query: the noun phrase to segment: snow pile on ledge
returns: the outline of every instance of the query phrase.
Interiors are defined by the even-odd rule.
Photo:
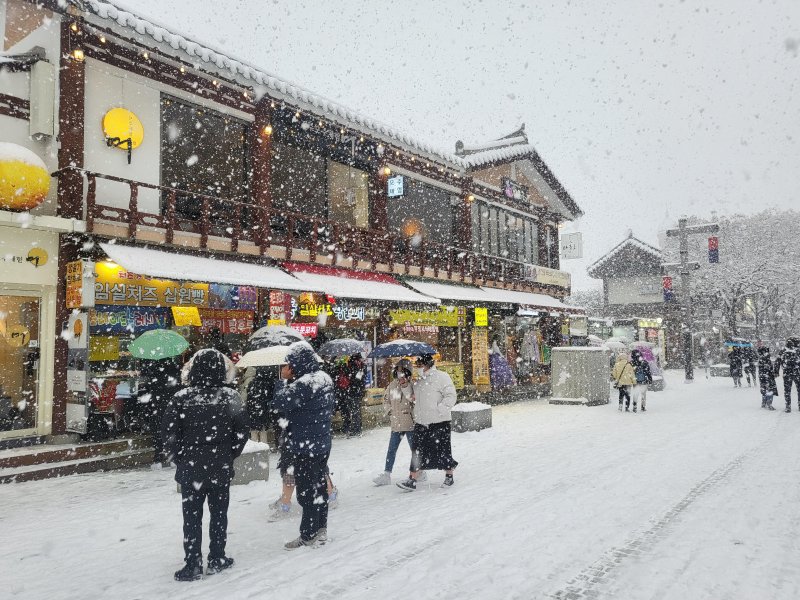
[[[243,454],[249,454],[258,452],[269,451],[269,446],[267,443],[254,441],[255,440],[248,440],[243,451]]]
[[[47,168],[43,160],[31,150],[20,145],[6,142],[0,142],[0,162],[9,161],[18,161],[26,164],[32,166],[47,170]]]
[[[472,402],[460,403],[455,405],[452,410],[454,412],[476,412],[488,409],[491,409],[491,406],[487,404],[480,402],[474,401]]]

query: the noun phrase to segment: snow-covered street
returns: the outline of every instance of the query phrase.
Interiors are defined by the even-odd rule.
[[[370,480],[381,469],[389,430],[368,431],[362,439],[335,439],[331,463],[342,504],[329,517],[330,542],[322,548],[285,552],[282,543],[297,535],[298,520],[267,524],[267,504],[278,496],[279,478],[232,489],[228,551],[237,560],[233,570],[193,583],[176,583],[171,576],[182,560],[180,502],[169,471],[114,472],[0,487],[0,530],[5,541],[0,554],[0,589],[5,597],[30,599],[171,598],[320,598],[617,598],[710,599],[797,598],[800,594],[800,513],[800,413],[763,412],[755,389],[733,389],[730,379],[698,379],[692,386],[683,385],[681,372],[668,372],[668,391],[649,394],[647,413],[619,413],[615,404],[592,408],[550,405],[538,400],[494,408],[494,428],[479,433],[454,434],[454,457],[460,461],[454,489],[438,489],[440,474],[430,477],[431,486],[406,495],[394,486],[376,488]],[[395,475],[398,480],[409,457],[405,445],[399,452]]]

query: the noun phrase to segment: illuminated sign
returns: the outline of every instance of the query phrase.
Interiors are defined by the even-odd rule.
[[[404,194],[404,176],[400,175],[396,175],[387,179],[387,197],[390,198],[402,197]]]

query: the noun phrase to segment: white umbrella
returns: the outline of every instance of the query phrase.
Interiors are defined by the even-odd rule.
[[[235,365],[239,368],[270,366],[280,365],[286,363],[286,357],[290,348],[289,346],[273,346],[251,351],[246,353],[242,357]]]
[[[607,340],[604,345],[609,349],[614,350],[622,350],[627,349],[626,345],[619,341],[611,340]]]

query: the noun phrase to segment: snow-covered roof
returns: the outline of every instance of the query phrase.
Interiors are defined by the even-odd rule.
[[[492,302],[492,296],[479,287],[412,279],[404,279],[404,283],[421,293],[445,301],[461,301],[485,303]]]
[[[595,277],[595,273],[607,263],[613,259],[617,255],[625,249],[631,247],[639,251],[649,254],[660,262],[663,258],[663,252],[659,249],[631,235],[613,248],[606,254],[589,266],[587,270],[590,276]]]
[[[395,143],[444,161],[454,168],[466,168],[461,158],[412,137],[384,124],[363,115],[321,95],[313,93],[295,84],[277,77],[241,59],[192,40],[187,36],[138,16],[122,8],[122,4],[99,0],[71,0],[72,4],[81,9],[87,9],[101,19],[113,22],[124,30],[148,37],[160,44],[166,44],[176,51],[183,52],[195,61],[199,60],[222,71],[227,71],[238,79],[243,79],[268,89],[272,95],[289,99],[323,116],[335,119],[344,124],[375,134],[390,143]]]
[[[499,147],[467,155],[462,159],[464,163],[468,168],[472,168],[493,162],[497,162],[522,157],[528,155],[532,155],[535,151],[534,145],[529,144],[518,145]]]
[[[99,244],[109,258],[131,273],[172,280],[185,281],[210,282],[237,285],[248,285],[276,289],[304,291],[323,291],[323,289],[301,281],[275,267],[182,254],[171,253],[142,247],[107,243]]]
[[[326,293],[338,298],[363,299],[394,302],[404,302],[430,304],[439,304],[439,299],[426,296],[406,287],[386,276],[379,278],[366,278],[351,276],[343,270],[338,274],[330,273],[312,272],[305,270],[291,268],[293,275],[302,282],[308,285],[310,290],[322,290]]]

